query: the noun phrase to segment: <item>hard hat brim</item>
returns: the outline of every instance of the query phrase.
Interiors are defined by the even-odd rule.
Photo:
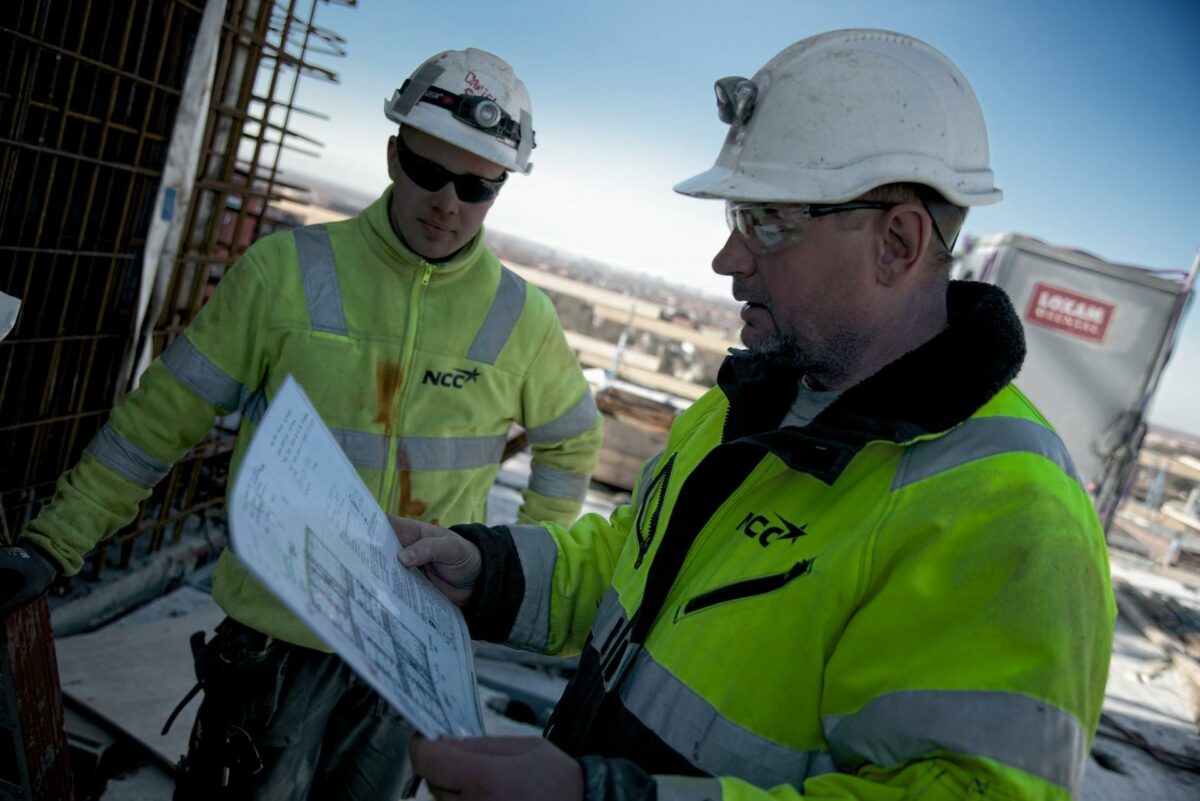
[[[796,203],[834,203],[850,201],[881,184],[851,180],[851,170],[828,171],[829,176],[813,170],[795,170],[789,175],[776,170],[762,170],[778,178],[791,178],[784,185],[755,178],[746,171],[716,166],[674,185],[674,191],[691,197],[734,201]],[[995,204],[1002,200],[1003,192],[991,185],[991,174],[990,170],[980,172],[976,186],[969,186],[961,177],[956,181],[949,175],[930,180],[927,176],[898,174],[883,183],[909,182],[925,184],[937,190],[949,202],[965,207]]]

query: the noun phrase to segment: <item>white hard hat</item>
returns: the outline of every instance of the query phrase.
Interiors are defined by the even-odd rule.
[[[751,80],[730,77],[716,82],[720,117],[732,125],[714,167],[675,186],[675,191],[697,197],[749,201],[836,203],[850,200],[877,186],[906,181],[930,186],[959,207],[999,203],[1003,193],[994,187],[985,124],[976,96],[960,71],[942,53],[912,37],[881,30],[838,30],[802,40],[773,57]]]
[[[418,129],[513,171],[528,174],[532,167],[528,157],[535,144],[529,95],[523,83],[517,79],[510,65],[495,55],[479,49],[470,48],[462,51],[444,51],[424,62],[385,103],[385,114],[391,121]]]

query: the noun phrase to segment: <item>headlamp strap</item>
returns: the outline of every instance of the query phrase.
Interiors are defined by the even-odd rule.
[[[402,115],[407,115],[419,100],[423,100],[433,82],[445,72],[444,68],[436,64],[430,63],[423,66],[411,79],[407,79],[401,87],[397,98],[394,103],[393,108]]]
[[[492,126],[483,126],[470,115],[471,102],[485,102],[483,96],[460,95],[433,85],[431,81],[425,82],[426,73],[431,66],[436,72],[435,77],[443,72],[443,68],[428,64],[414,78],[406,80],[399,90],[400,104],[397,108],[406,114],[418,102],[425,102],[447,110],[458,120],[502,140],[509,140],[517,146],[519,164],[527,163],[529,153],[536,145],[531,125],[531,118],[527,111],[522,110],[520,123],[516,122],[506,111],[495,104],[500,111],[500,119]],[[487,102],[496,103],[488,98]]]

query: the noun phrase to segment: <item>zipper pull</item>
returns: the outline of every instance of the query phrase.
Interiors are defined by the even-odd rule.
[[[421,282],[422,286],[428,286],[434,267],[432,264],[425,263]]]

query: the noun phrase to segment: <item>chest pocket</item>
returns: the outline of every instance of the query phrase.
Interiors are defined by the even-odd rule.
[[[692,598],[676,609],[674,618],[676,622],[693,614],[721,605],[765,595],[783,588],[796,579],[808,574],[812,570],[813,559],[806,559],[795,562],[787,571],[738,581],[702,593]]]

